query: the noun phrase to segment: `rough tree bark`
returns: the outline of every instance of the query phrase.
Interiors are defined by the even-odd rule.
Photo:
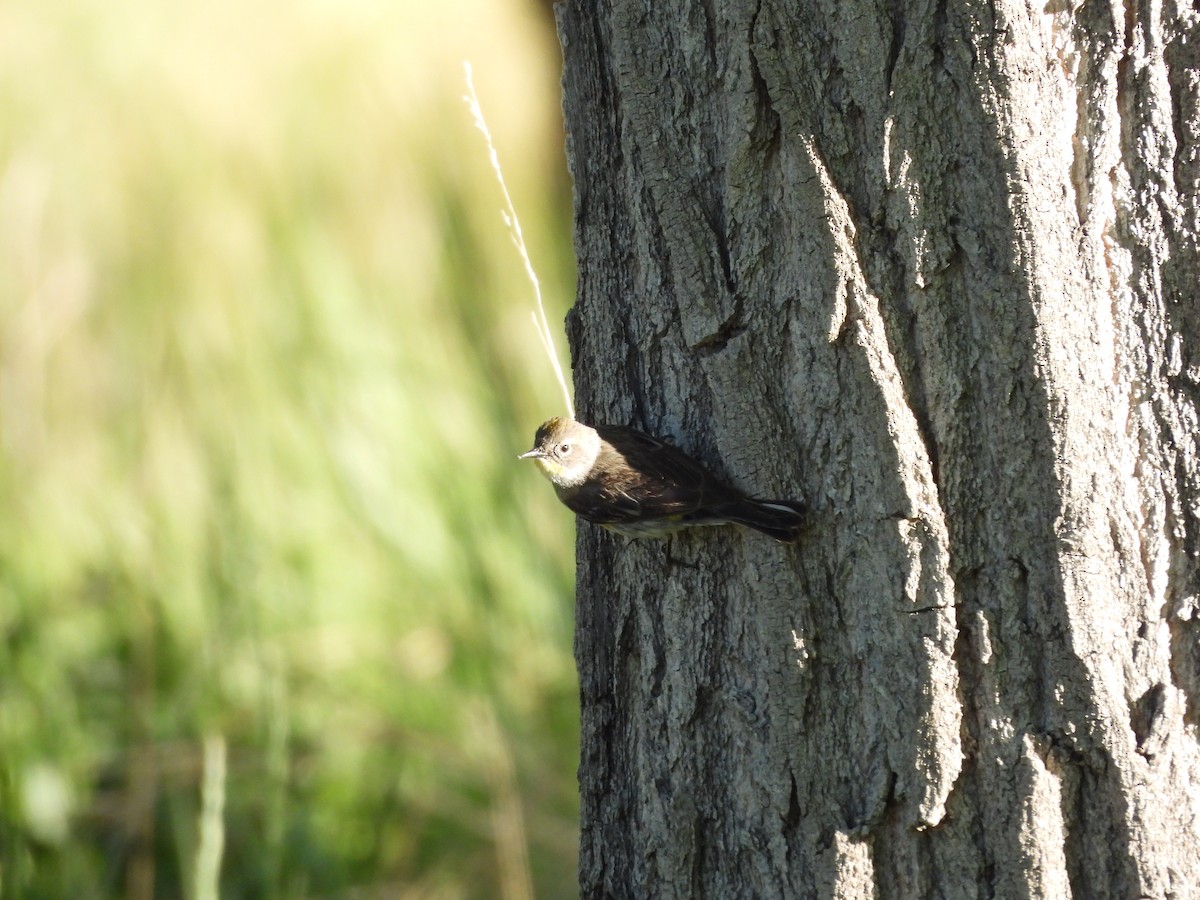
[[[587,897],[1184,897],[1200,890],[1200,632],[1199,235],[1200,28],[1191,7],[1156,0],[872,2],[570,0],[559,8],[569,155],[576,187],[577,304],[568,320],[581,420],[632,424],[671,436],[750,492],[811,501],[813,529],[795,548],[737,529],[700,529],[663,542],[630,542],[581,522],[578,542],[577,653],[582,695],[582,893]]]

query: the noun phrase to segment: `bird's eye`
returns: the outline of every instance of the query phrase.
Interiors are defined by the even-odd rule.
[[[560,455],[566,455],[570,452],[571,448],[571,443],[563,443],[559,445],[558,451]]]

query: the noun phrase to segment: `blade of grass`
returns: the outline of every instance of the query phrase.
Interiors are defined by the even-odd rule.
[[[203,746],[202,804],[199,822],[199,836],[195,861],[194,884],[194,900],[218,900],[220,873],[224,842],[224,827],[223,814],[225,799],[226,765],[226,744],[223,734],[206,736]]]

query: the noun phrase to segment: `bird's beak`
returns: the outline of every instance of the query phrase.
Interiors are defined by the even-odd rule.
[[[517,459],[539,459],[545,457],[545,453],[540,447],[536,447],[526,452],[518,455]]]

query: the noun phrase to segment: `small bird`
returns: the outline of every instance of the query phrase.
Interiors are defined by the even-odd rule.
[[[553,485],[560,500],[580,517],[630,537],[661,537],[688,527],[735,523],[755,529],[782,542],[795,542],[804,523],[805,505],[792,501],[755,499],[722,482],[695,459],[671,444],[630,427],[606,425],[591,427],[572,419],[553,417],[536,431],[533,448],[517,458],[534,460]]]

